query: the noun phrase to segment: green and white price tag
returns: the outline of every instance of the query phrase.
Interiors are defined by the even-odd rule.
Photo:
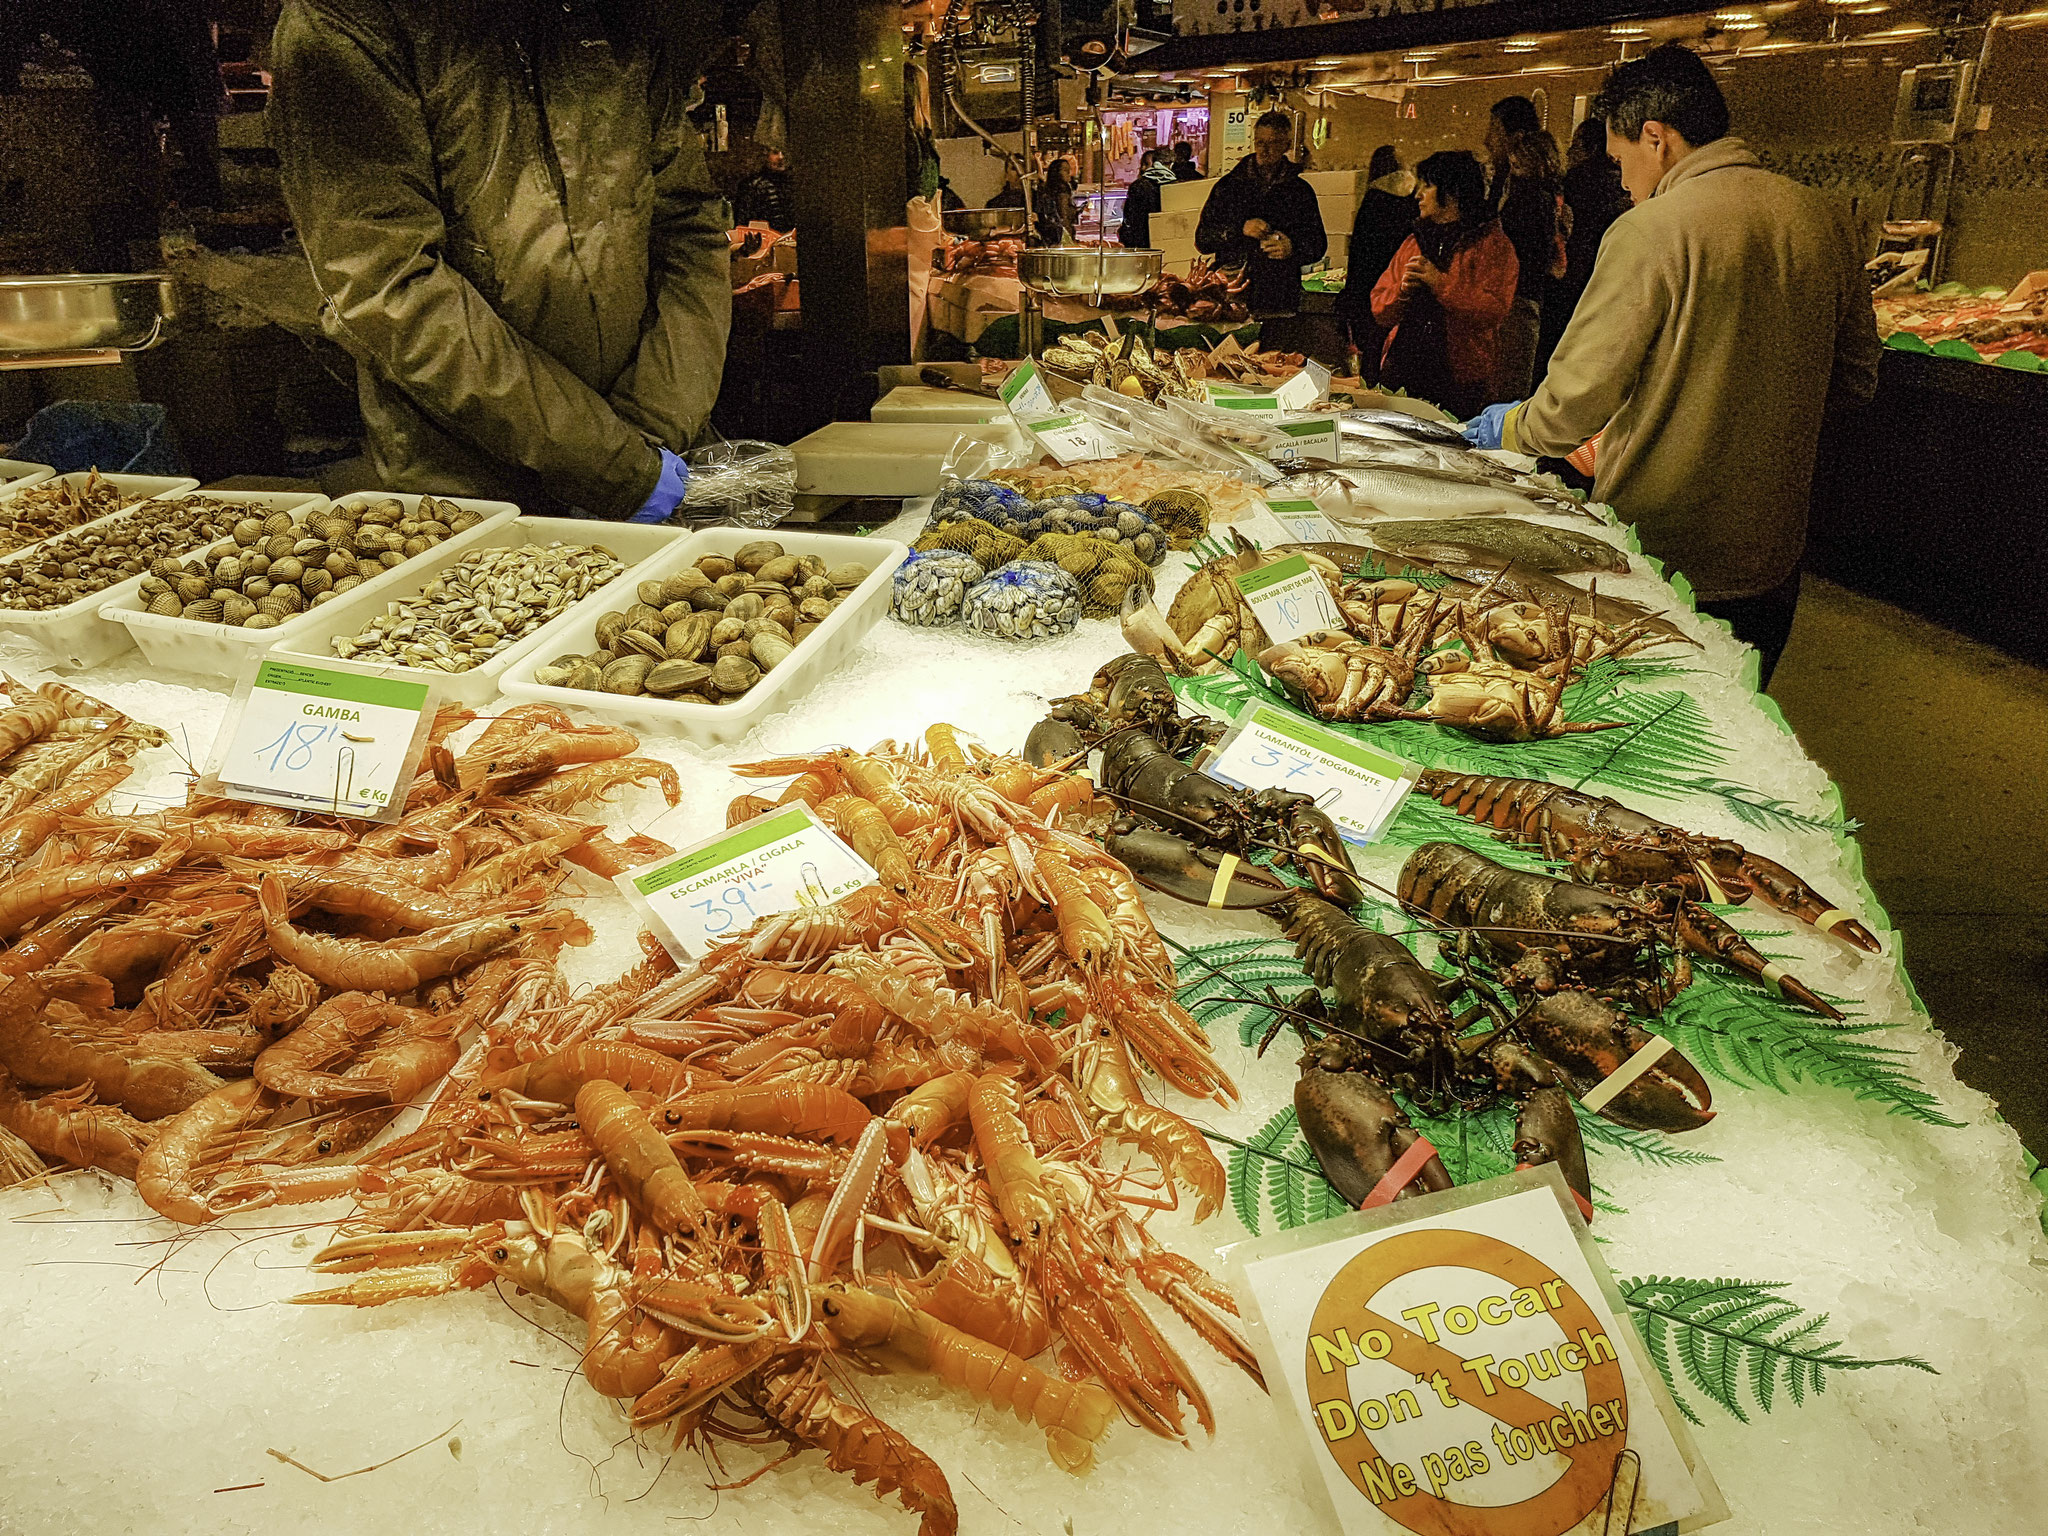
[[[1308,795],[1332,818],[1347,841],[1363,845],[1374,840],[1396,812],[1421,772],[1419,766],[1341,735],[1276,706],[1255,700],[1242,711],[1203,771],[1249,790],[1278,788]]]
[[[1271,423],[1271,429],[1290,440],[1269,450],[1269,456],[1277,462],[1314,457],[1335,463],[1339,456],[1339,427],[1334,417],[1312,417]]]
[[[1343,623],[1327,585],[1302,555],[1293,555],[1233,578],[1267,634],[1275,642],[1291,641],[1319,630],[1342,630]]]
[[[1301,370],[1274,390],[1274,398],[1284,407],[1291,410],[1308,410],[1327,395],[1331,376],[1329,370],[1309,359]]]
[[[1041,450],[1051,454],[1062,466],[1105,457],[1106,447],[1094,424],[1085,416],[1077,413],[1022,421]]]
[[[343,663],[304,663],[259,657],[246,669],[201,781],[202,792],[248,802],[384,822],[401,816],[407,790],[417,770],[434,716],[431,685],[386,675],[384,670]]]
[[[998,390],[999,397],[1012,414],[1020,419],[1053,413],[1056,405],[1034,362],[1027,360],[1010,373]]]
[[[1279,416],[1285,409],[1273,394],[1257,394],[1247,393],[1211,395],[1208,403],[1215,408],[1239,414]]]
[[[1284,500],[1266,500],[1265,507],[1278,524],[1287,530],[1292,541],[1345,543],[1352,542],[1312,500],[1303,498]]]
[[[820,821],[808,805],[798,804],[771,811],[657,862],[615,877],[615,884],[628,901],[652,921],[656,933],[681,962],[695,958],[720,939],[744,930],[762,918],[835,900],[876,881],[875,871]]]

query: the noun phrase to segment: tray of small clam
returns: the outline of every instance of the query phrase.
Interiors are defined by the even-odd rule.
[[[235,677],[247,656],[294,644],[309,632],[326,628],[320,610],[359,591],[380,594],[402,582],[410,562],[434,550],[469,547],[488,530],[517,516],[517,507],[503,502],[388,493],[358,493],[331,503],[324,498],[282,497],[269,493],[221,493],[221,498],[247,501],[250,514],[236,521],[228,536],[180,560],[159,562],[134,590],[101,607],[101,616],[126,626],[146,659],[158,669]]]
[[[131,600],[154,568],[167,569],[192,550],[229,536],[232,527],[247,516],[292,510],[322,499],[310,493],[247,492],[213,493],[183,490],[162,496],[145,494],[144,500],[31,545],[0,560],[0,655],[18,664],[67,668],[92,667],[129,648],[133,638],[122,624],[102,616],[102,607]]]
[[[908,553],[906,545],[881,538],[809,533],[778,527],[772,539],[745,528],[715,527],[698,531],[634,573],[633,583],[583,608],[506,672],[503,687],[509,697],[585,708],[647,734],[683,737],[704,746],[735,743],[768,715],[786,707],[846,658],[889,606],[893,573]]]
[[[442,703],[481,706],[496,696],[505,671],[581,612],[597,613],[584,605],[606,600],[613,584],[641,577],[641,567],[689,536],[681,527],[522,516],[497,522],[421,555],[392,573],[399,581],[387,589],[360,588],[311,612],[317,621],[274,650],[314,659],[334,656],[381,664],[435,685]]]

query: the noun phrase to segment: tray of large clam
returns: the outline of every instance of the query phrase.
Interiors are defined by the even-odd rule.
[[[102,607],[131,600],[153,568],[230,535],[233,526],[244,518],[291,511],[322,500],[316,494],[299,492],[201,492],[184,490],[163,496],[151,496],[0,559],[0,651],[36,666],[78,668],[94,666],[129,648],[134,639],[121,623],[102,617]]]
[[[562,518],[512,517],[418,556],[392,573],[399,580],[389,588],[359,589],[312,612],[317,621],[274,650],[311,658],[339,657],[376,663],[435,685],[444,703],[480,706],[495,697],[506,671],[581,610],[580,605],[602,601],[612,584],[641,577],[640,567],[687,537],[685,528]]]
[[[227,537],[181,559],[159,561],[133,591],[101,607],[101,616],[126,626],[146,659],[157,668],[232,678],[248,656],[295,643],[324,623],[319,610],[358,591],[382,593],[400,583],[410,562],[433,550],[474,544],[484,530],[518,516],[512,503],[389,493],[357,493],[337,502],[242,492],[250,502],[249,515],[237,521]]]
[[[771,539],[754,530],[718,526],[699,531],[635,573],[633,585],[587,606],[505,673],[504,691],[510,697],[584,708],[647,734],[679,736],[707,746],[734,743],[842,663],[889,606],[893,573],[909,551],[898,541],[777,529]]]
[[[55,472],[52,466],[34,462],[0,457],[0,494],[28,485],[40,483],[53,477]]]

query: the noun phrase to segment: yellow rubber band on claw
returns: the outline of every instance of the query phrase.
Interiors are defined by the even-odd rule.
[[[1830,908],[1817,915],[1812,921],[1813,926],[1823,931],[1830,931],[1836,923],[1857,921],[1852,913],[1838,908]]]
[[[1581,1104],[1587,1111],[1598,1112],[1675,1047],[1673,1041],[1664,1036],[1652,1036],[1648,1043],[1582,1097]]]
[[[1207,903],[1209,909],[1219,909],[1223,907],[1229,884],[1241,860],[1234,853],[1225,853],[1217,868]]]
[[[1774,962],[1767,963],[1758,978],[1782,993],[1782,980],[1789,974],[1784,967]]]
[[[1705,860],[1694,860],[1694,867],[1701,879],[1708,899],[1717,904],[1730,905],[1725,889],[1721,886]]]

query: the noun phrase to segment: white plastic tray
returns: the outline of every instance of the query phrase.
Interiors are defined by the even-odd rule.
[[[784,709],[846,659],[889,606],[894,572],[907,556],[908,546],[889,539],[811,533],[792,528],[760,530],[718,527],[699,531],[636,573],[636,581],[674,574],[705,554],[732,554],[748,543],[771,538],[792,555],[817,555],[829,566],[850,563],[869,565],[869,575],[791,655],[736,703],[718,705],[552,687],[535,683],[533,672],[559,655],[595,650],[595,626],[615,602],[589,600],[504,675],[505,695],[523,701],[538,700],[587,710],[649,735],[680,737],[708,747],[734,744],[768,716]]]
[[[302,649],[300,638],[316,630],[325,631],[324,612],[360,595],[382,594],[406,580],[414,569],[412,560],[372,578],[334,602],[309,609],[269,630],[255,630],[148,613],[141,600],[138,582],[119,599],[102,604],[100,617],[125,625],[147,661],[159,669],[233,679],[249,656],[280,648]],[[206,492],[222,501],[242,501],[292,513],[302,522],[307,515],[330,506],[347,506],[391,496],[413,509],[419,496],[394,493],[355,493],[333,504],[318,495],[251,492]],[[489,530],[518,516],[518,509],[510,503],[459,498],[441,498],[484,516],[485,521],[447,540],[414,560],[453,548],[465,549],[487,535]],[[202,559],[203,552],[196,552],[184,562],[190,567]]]
[[[190,477],[148,476],[118,474],[100,474],[99,481],[123,492],[126,499],[116,512],[124,511],[136,501],[181,494],[197,487],[198,481]],[[56,483],[78,488],[84,486],[92,477],[92,471],[78,471],[59,475],[51,473],[0,484],[0,502],[4,502],[29,486]],[[26,545],[3,558],[11,558],[27,552],[35,545]],[[4,465],[23,461],[0,461],[0,479],[4,479]]]
[[[139,574],[58,609],[42,611],[0,609],[0,652],[27,665],[48,668],[84,668],[95,666],[129,648],[134,640],[123,626],[101,618],[100,609],[111,601],[132,600],[143,578]],[[193,490],[198,482],[187,477],[103,475],[102,480],[136,494],[137,500],[176,499]],[[0,559],[0,567],[35,558],[47,539]],[[130,514],[137,502],[131,502],[101,518],[77,526],[84,529]],[[82,484],[88,471],[54,478]]]
[[[436,577],[468,555],[492,548],[558,542],[603,545],[627,565],[623,573],[548,623],[465,674],[388,664],[393,675],[434,684],[443,702],[478,707],[495,698],[505,672],[589,608],[591,626],[610,596],[642,579],[642,569],[687,536],[688,530],[674,527],[564,518],[518,517],[494,524],[471,543],[456,549],[454,539],[393,571],[404,580],[375,593],[368,584],[340,600],[311,611],[323,621],[304,630],[290,646],[278,645],[275,653],[325,659],[334,655],[330,641],[337,636],[352,636],[385,611],[387,604],[416,595]]]
[[[0,491],[11,491],[27,485],[40,483],[53,477],[55,472],[52,466],[25,461],[0,458]]]

